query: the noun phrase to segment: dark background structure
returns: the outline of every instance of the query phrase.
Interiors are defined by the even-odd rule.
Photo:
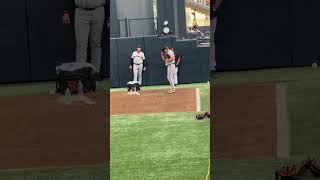
[[[270,1],[264,0],[260,1],[252,0],[227,0],[222,3],[215,39],[217,51],[216,57],[217,57],[218,70],[237,70],[261,68],[278,67],[298,66],[311,65],[314,61],[319,63],[320,51],[320,25],[318,22],[320,1],[314,0],[303,1],[295,0],[284,0]]]
[[[144,37],[122,38],[114,38],[110,39],[110,81],[111,87],[124,87],[128,81],[133,81],[133,73],[129,68],[132,52],[136,49],[137,45],[141,45],[145,54],[147,63],[147,71],[143,72],[143,85],[155,85],[168,84],[166,67],[162,61],[160,56],[161,50],[164,46],[175,47],[175,50],[181,55],[182,61],[181,65],[179,68],[179,83],[187,83],[206,82],[210,80],[209,73],[209,47],[203,47],[197,46],[196,40],[179,40],[175,37],[167,37],[148,36]]]
[[[0,72],[0,83],[15,82],[38,81],[45,81],[55,79],[55,67],[63,62],[71,62],[75,60],[75,38],[73,25],[62,25],[63,5],[63,0],[56,1],[50,0],[11,0],[5,2],[0,8],[0,21],[2,22],[0,28],[1,39],[0,44],[0,57],[1,61]],[[102,71],[104,75],[108,76],[109,70],[109,59],[108,55],[109,49],[109,33],[107,28],[105,28],[103,39],[103,48]],[[107,4],[106,9],[106,24],[109,17],[109,7]]]
[[[301,1],[295,0],[260,1],[250,0],[229,0],[223,2],[215,36],[218,70],[240,70],[275,67],[302,66],[320,61],[320,25],[318,21],[320,1],[316,0]],[[4,3],[0,8],[0,19],[2,23],[0,29],[0,57],[1,61],[0,72],[0,83],[15,82],[43,81],[55,79],[55,66],[61,63],[74,61],[75,53],[74,31],[72,26],[66,26],[62,24],[61,19],[63,7],[63,1],[43,0],[11,0]],[[104,74],[109,77],[109,37],[107,27],[104,36],[104,52],[102,64]],[[172,22],[172,11],[167,8],[166,1],[160,2],[159,21],[167,18]],[[179,32],[184,24],[179,25]],[[183,23],[182,19],[177,21]]]

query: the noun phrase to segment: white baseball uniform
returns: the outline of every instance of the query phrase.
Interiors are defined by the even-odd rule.
[[[144,59],[145,61],[145,56],[143,52],[141,50],[140,52],[134,51],[132,54],[131,58],[133,59],[133,74],[134,76],[133,81],[138,81],[141,85],[142,83],[142,79],[143,63]]]
[[[165,64],[167,67],[167,77],[172,89],[175,90],[175,56],[173,51],[171,50],[170,49],[167,53],[168,56],[169,54],[169,57],[174,59],[174,60],[169,62],[165,62]]]

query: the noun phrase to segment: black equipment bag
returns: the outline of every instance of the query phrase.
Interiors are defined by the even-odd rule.
[[[128,92],[133,91],[140,91],[140,83],[132,81],[131,81],[127,83],[127,90]]]
[[[71,94],[75,94],[78,93],[78,84],[81,80],[83,87],[83,91],[84,93],[97,90],[96,89],[96,81],[93,69],[90,67],[80,67],[82,68],[71,70],[72,71],[63,70],[57,71],[56,90],[56,92],[63,94],[68,87],[69,89]]]

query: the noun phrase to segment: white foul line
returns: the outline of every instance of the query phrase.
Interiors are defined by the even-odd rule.
[[[276,85],[276,99],[277,105],[276,103],[277,113],[277,158],[288,158],[290,155],[290,151],[289,146],[290,148],[289,131],[288,113],[287,100],[287,94],[285,85],[281,83]]]
[[[196,112],[200,112],[201,110],[201,106],[200,93],[200,89],[198,88],[196,88]]]

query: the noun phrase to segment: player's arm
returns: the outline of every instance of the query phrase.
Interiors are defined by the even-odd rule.
[[[133,65],[134,55],[134,53],[132,53],[131,59],[129,67],[129,69],[132,69]]]
[[[168,62],[170,62],[174,60],[174,57],[171,57],[171,56],[167,59],[165,60]]]
[[[179,65],[181,60],[180,55],[177,59],[176,65]]]
[[[62,20],[64,24],[70,24],[71,22],[70,13],[75,9],[75,5],[73,0],[64,0],[64,8]]]
[[[170,52],[169,54],[168,52],[169,58],[165,60],[168,62],[170,62],[174,60],[175,58],[175,57],[174,53]]]
[[[165,54],[166,53],[161,53],[161,59],[165,62],[166,61]]]
[[[143,70],[146,70],[146,66],[147,64],[146,59],[144,54],[142,55],[143,63]]]

